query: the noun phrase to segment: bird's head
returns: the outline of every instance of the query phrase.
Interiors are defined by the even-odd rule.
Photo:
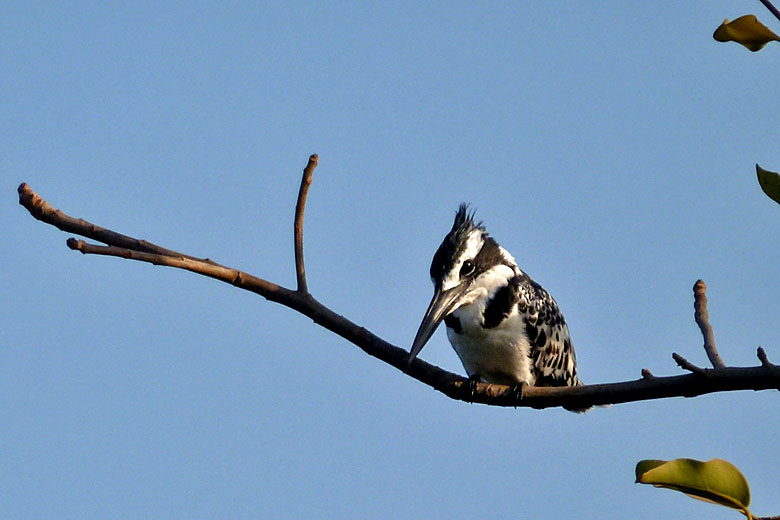
[[[445,237],[434,256],[430,268],[430,274],[434,287],[434,295],[424,316],[410,350],[410,362],[416,357],[443,320],[447,316],[462,306],[471,303],[480,296],[490,293],[507,284],[510,279],[518,273],[514,259],[490,237],[481,222],[474,222],[474,212],[469,212],[467,204],[461,204],[457,213],[451,230]]]

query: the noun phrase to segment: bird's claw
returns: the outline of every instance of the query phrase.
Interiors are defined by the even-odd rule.
[[[524,393],[524,389],[529,385],[525,382],[521,382],[516,384],[513,388],[513,398],[515,402],[522,401]]]
[[[471,376],[470,376],[468,380],[468,384],[469,402],[472,403],[474,402],[477,391],[477,385],[481,380],[480,375],[476,374]]]

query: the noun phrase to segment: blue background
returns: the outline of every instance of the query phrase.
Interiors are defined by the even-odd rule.
[[[577,415],[560,410],[501,409],[452,401],[373,358],[293,311],[213,280],[177,270],[71,252],[64,245],[67,235],[34,220],[16,202],[16,186],[24,180],[57,208],[115,230],[220,262],[289,286],[294,285],[292,217],[301,172],[311,152],[321,155],[306,213],[305,242],[309,288],[320,301],[399,346],[408,348],[431,295],[428,265],[461,200],[470,202],[493,236],[557,299],[570,325],[583,380],[593,383],[637,379],[643,367],[661,376],[681,373],[670,357],[674,350],[700,366],[707,363],[693,316],[691,286],[700,277],[708,283],[711,319],[722,356],[730,365],[755,365],[758,344],[780,363],[779,297],[780,207],[759,191],[753,164],[780,171],[778,43],[756,53],[711,39],[721,20],[752,12],[777,32],[780,25],[759,3],[735,0],[662,3],[520,2],[271,3],[207,2],[4,2],[0,8],[1,61],[0,166],[3,176],[0,343],[0,516],[10,518],[422,518],[577,517],[736,518],[732,511],[633,483],[635,463],[642,458],[725,458],[739,466],[752,484],[755,514],[780,514],[778,392],[738,392],[628,404]],[[425,360],[462,374],[460,363],[440,330],[421,354]]]

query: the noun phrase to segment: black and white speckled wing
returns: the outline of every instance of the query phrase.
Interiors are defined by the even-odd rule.
[[[538,284],[525,275],[520,278],[518,286],[518,311],[523,316],[530,345],[529,354],[536,386],[577,386],[582,384],[577,376],[576,359],[567,324],[554,299]]]

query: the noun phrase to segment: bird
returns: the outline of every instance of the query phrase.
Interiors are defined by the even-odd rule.
[[[409,364],[415,359],[442,322],[445,324],[448,338],[471,381],[509,385],[550,386],[582,386],[577,373],[576,358],[567,323],[556,302],[544,288],[518,267],[515,258],[488,234],[482,222],[475,222],[473,212],[466,203],[459,205],[453,225],[434,255],[430,267],[430,276],[434,286],[434,294],[420,325],[410,349]]]

